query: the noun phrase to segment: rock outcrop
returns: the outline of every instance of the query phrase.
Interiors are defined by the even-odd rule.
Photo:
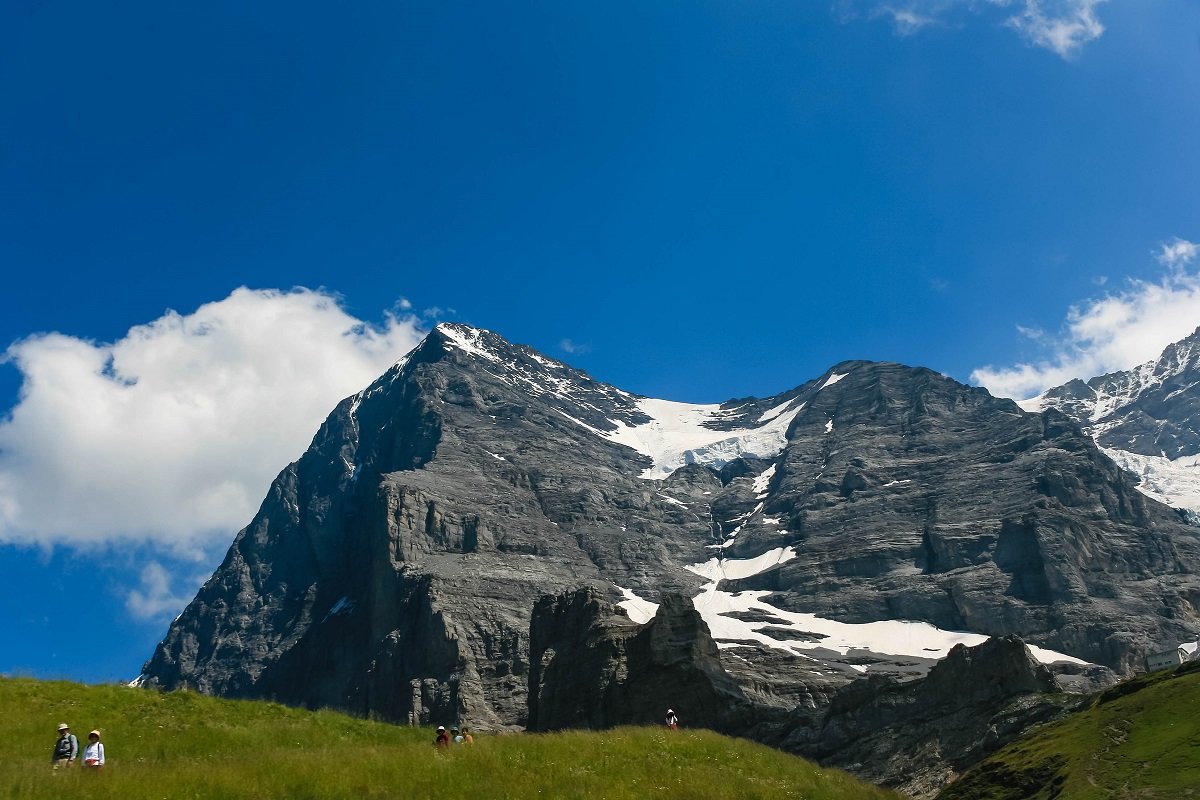
[[[688,599],[675,593],[664,596],[652,621],[639,626],[593,590],[581,590],[564,595],[541,598],[535,606],[530,633],[531,658],[528,729],[540,731],[574,728],[605,728],[626,724],[643,725],[660,724],[668,708],[674,708],[690,726],[729,732],[742,732],[753,715],[739,685],[723,670],[717,647],[705,623]]]
[[[922,679],[902,683],[886,677],[868,677],[840,689],[818,714],[799,709],[781,723],[769,722],[759,726],[756,736],[828,766],[841,767],[871,781],[898,789],[917,797],[930,797],[959,773],[1038,724],[1063,717],[1087,701],[1061,692],[1052,673],[1033,658],[1024,644],[1016,637],[1003,637],[972,648],[958,645]]]

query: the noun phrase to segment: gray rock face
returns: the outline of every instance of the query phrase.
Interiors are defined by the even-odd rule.
[[[717,646],[691,601],[678,594],[665,595],[654,618],[646,625],[638,625],[592,590],[582,590],[564,595],[539,599],[534,610],[530,634],[531,661],[528,729],[541,731],[574,728],[605,728],[625,724],[660,724],[671,707],[690,725],[731,732],[743,731],[752,712],[739,686],[722,668]]]
[[[1130,481],[1075,424],[1057,411],[1028,415],[1012,403],[923,369],[855,362],[834,368],[848,377],[815,396],[795,418],[762,513],[784,517],[784,526],[747,526],[729,551],[746,554],[792,543],[798,556],[775,570],[728,583],[729,590],[773,590],[772,604],[853,623],[892,619],[925,620],[946,629],[1021,636],[1032,643],[1125,671],[1135,668],[1140,653],[1162,637],[1180,632],[1197,618],[1197,532],[1180,524],[1176,514],[1138,493]]]
[[[1061,413],[1034,414],[926,370],[867,362],[844,362],[818,379],[772,398],[730,401],[704,419],[714,441],[674,455],[678,469],[641,476],[661,463],[617,441],[633,427],[650,425],[653,405],[491,333],[442,324],[420,346],[363,392],[338,404],[301,458],[278,475],[256,517],[237,536],[222,564],[171,628],[143,670],[145,684],[330,707],[420,724],[462,719],[482,728],[518,728],[527,724],[531,618],[536,599],[586,588],[611,603],[629,596],[670,605],[673,593],[694,598],[708,582],[694,567],[719,554],[729,567],[723,591],[764,591],[772,608],[852,623],[905,619],[992,635],[1018,634],[1037,644],[1128,672],[1159,641],[1181,640],[1196,627],[1200,594],[1198,533],[1165,507],[1143,497],[1080,429]],[[911,677],[928,669],[937,656],[894,655],[882,647],[849,651],[830,643],[796,653],[817,635],[759,610],[753,639],[722,641],[721,662],[752,703],[780,709],[818,706],[861,671]],[[796,556],[755,574],[732,568],[776,549]]]
[[[814,714],[798,709],[781,722],[765,722],[756,732],[758,737],[829,766],[841,767],[879,784],[890,786],[917,797],[930,797],[963,770],[1007,744],[1034,725],[1061,718],[1086,701],[1060,693],[1052,673],[1032,657],[1023,643],[1015,637],[992,639],[972,649],[959,644],[922,679],[902,683],[886,677],[867,677],[836,692],[827,707]]]

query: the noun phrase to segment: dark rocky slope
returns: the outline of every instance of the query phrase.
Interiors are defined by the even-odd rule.
[[[754,732],[755,737],[828,766],[843,768],[873,782],[894,788],[916,797],[931,797],[960,773],[1038,724],[1065,717],[1085,701],[1077,695],[1063,695],[1049,669],[1037,662],[1018,638],[995,638],[973,648],[958,645],[923,678],[902,683],[887,677],[867,677],[838,690],[827,706],[815,714],[798,708],[781,723],[767,722]],[[779,739],[771,735],[772,727],[780,732]]]

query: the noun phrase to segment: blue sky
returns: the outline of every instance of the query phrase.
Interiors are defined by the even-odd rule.
[[[921,364],[1011,395],[1141,362],[1200,324],[1200,146],[1200,5],[1192,0],[765,0],[665,2],[364,3],[336,11],[316,4],[49,4],[18,0],[0,8],[0,348],[0,571],[0,671],[94,680],[129,679],[261,499],[273,474],[299,454],[334,401],[364,385],[440,318],[476,324],[559,357],[631,392],[706,403],[790,388],[851,357]]]

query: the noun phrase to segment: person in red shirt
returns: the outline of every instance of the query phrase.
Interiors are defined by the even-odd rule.
[[[435,747],[441,749],[445,749],[449,748],[451,741],[449,736],[444,726],[438,726],[437,733],[434,743]]]

